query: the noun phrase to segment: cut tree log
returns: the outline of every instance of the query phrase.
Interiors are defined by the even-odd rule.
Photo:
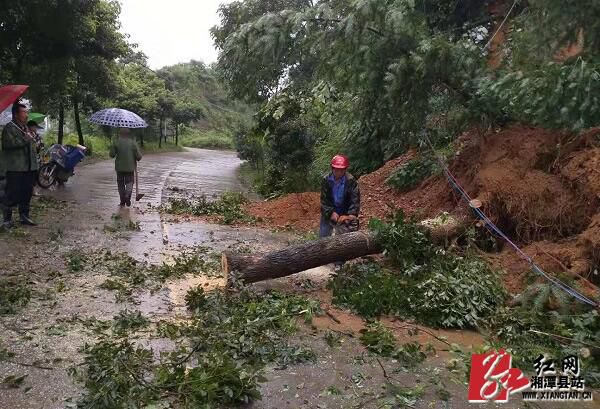
[[[222,269],[231,284],[231,273],[235,271],[237,279],[241,279],[246,283],[250,283],[287,276],[338,261],[346,261],[368,255],[381,253],[383,250],[374,233],[362,232],[354,232],[325,238],[314,241],[292,246],[261,255],[252,255],[224,252],[222,256]]]
[[[333,236],[263,254],[252,255],[229,252],[224,252],[222,256],[222,270],[228,280],[228,284],[232,283],[231,272],[237,272],[236,277],[246,283],[250,283],[287,276],[338,261],[346,261],[369,255],[381,253],[384,249],[374,233],[360,231]],[[420,226],[429,231],[433,243],[442,244],[457,236],[466,229],[466,221],[460,218],[445,216],[434,219],[429,219],[422,222]]]

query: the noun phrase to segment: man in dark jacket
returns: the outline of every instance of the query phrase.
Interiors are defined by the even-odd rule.
[[[37,225],[30,219],[30,203],[37,174],[39,168],[34,138],[27,127],[27,106],[16,102],[12,109],[13,120],[4,127],[2,134],[2,148],[6,174],[6,183],[3,213],[3,227],[8,228],[13,227],[12,216],[12,207],[18,206],[21,224],[33,226]]]
[[[109,153],[110,157],[115,159],[115,168],[117,175],[117,183],[120,199],[120,207],[126,206],[131,207],[131,198],[137,164],[142,158],[142,154],[129,129],[125,128],[120,128],[117,140],[111,145]]]
[[[347,170],[349,166],[349,161],[344,155],[336,155],[331,161],[332,172],[323,179],[321,190],[321,210],[320,237],[326,237],[331,235],[335,229],[336,234],[341,234],[353,231],[357,231],[359,226],[358,217],[360,210],[360,194],[358,182]]]

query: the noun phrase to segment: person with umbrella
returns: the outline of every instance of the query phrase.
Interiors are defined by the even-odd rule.
[[[130,132],[130,128],[143,128],[147,127],[147,123],[135,113],[123,109],[115,108],[108,108],[95,113],[90,117],[90,122],[98,125],[119,128],[117,140],[112,143],[109,153],[111,158],[115,158],[115,168],[117,175],[117,183],[120,199],[120,206],[131,207],[131,197],[133,190],[133,183],[137,181],[137,162],[141,160],[142,156],[141,151]],[[137,194],[135,199],[138,200],[144,195]]]
[[[117,185],[120,198],[120,206],[131,207],[131,197],[133,189],[134,180],[137,161],[142,160],[142,154],[139,147],[131,134],[130,129],[120,127],[118,137],[115,142],[111,145],[109,153],[110,157],[115,159],[115,168],[117,175]]]
[[[37,225],[30,217],[30,204],[39,165],[38,163],[35,142],[35,138],[27,127],[27,107],[19,102],[15,102],[12,108],[12,120],[3,129],[1,141],[6,174],[6,184],[3,211],[3,227],[8,228],[15,227],[12,218],[12,208],[18,206],[21,224],[32,226]]]

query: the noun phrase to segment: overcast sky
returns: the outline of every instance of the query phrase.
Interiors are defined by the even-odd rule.
[[[122,31],[130,35],[130,41],[138,44],[140,49],[149,57],[149,64],[151,68],[155,69],[181,62],[186,62],[192,59],[199,60],[209,64],[217,60],[217,54],[208,30],[219,22],[217,11],[219,4],[232,2],[231,0],[120,0],[122,7],[121,19]]]

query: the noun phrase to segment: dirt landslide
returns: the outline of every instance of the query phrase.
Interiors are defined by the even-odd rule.
[[[543,129],[515,126],[498,132],[484,133],[473,131],[465,133],[459,140],[456,160],[451,164],[451,169],[470,195],[481,200],[483,209],[502,230],[522,245],[523,249],[544,269],[553,273],[565,272],[578,279],[583,291],[591,295],[597,290],[586,281],[599,282],[596,269],[600,247],[600,215],[598,211],[600,192],[600,175],[597,165],[600,160],[600,150],[595,146],[600,129],[592,129],[578,136]],[[509,290],[518,291],[525,285],[523,278],[528,275],[529,266],[507,247],[501,254],[490,258],[507,272],[506,284]]]
[[[318,229],[320,213],[320,208],[319,193],[315,192],[307,192],[305,193],[293,193],[277,199],[263,202],[252,202],[246,206],[246,211],[251,215],[277,228],[293,228],[302,231],[309,231]]]
[[[410,214],[432,215],[443,209],[453,208],[452,196],[447,187],[444,180],[431,180],[425,182],[421,189],[417,189],[407,193],[400,193],[385,184],[386,179],[397,169],[411,160],[416,155],[413,150],[401,156],[389,161],[381,168],[370,174],[365,175],[359,178],[359,183],[361,194],[361,209],[362,227],[366,228],[368,219],[375,218],[385,219],[396,209],[401,209]],[[273,200],[261,202],[254,202],[247,205],[246,210],[250,215],[263,220],[263,223],[280,228],[290,228],[302,231],[314,231],[318,230],[320,215],[320,193],[316,192],[292,193]],[[430,202],[428,198],[434,193],[437,199],[445,195],[445,199],[440,202]]]
[[[481,200],[484,212],[546,270],[554,273],[565,272],[581,280],[583,292],[595,292],[594,287],[587,284],[587,280],[600,282],[596,268],[600,263],[600,214],[598,207],[600,200],[600,148],[597,144],[600,128],[591,129],[577,136],[557,131],[516,125],[505,129],[489,131],[474,129],[467,131],[457,140],[455,157],[450,162],[450,170],[471,197]],[[444,175],[437,175],[428,179],[411,191],[400,193],[387,186],[385,181],[393,172],[415,157],[415,152],[411,151],[388,162],[380,169],[359,179],[362,201],[361,217],[365,226],[370,218],[386,218],[395,208],[421,219],[433,217],[444,211],[463,217],[469,214],[468,208],[450,187]],[[309,231],[317,229],[319,217],[319,194],[315,192],[289,195],[272,201],[250,204],[248,208],[249,213],[277,226]],[[505,245],[504,251],[489,256],[492,262],[506,271],[506,287],[515,293],[523,288],[530,267]]]

